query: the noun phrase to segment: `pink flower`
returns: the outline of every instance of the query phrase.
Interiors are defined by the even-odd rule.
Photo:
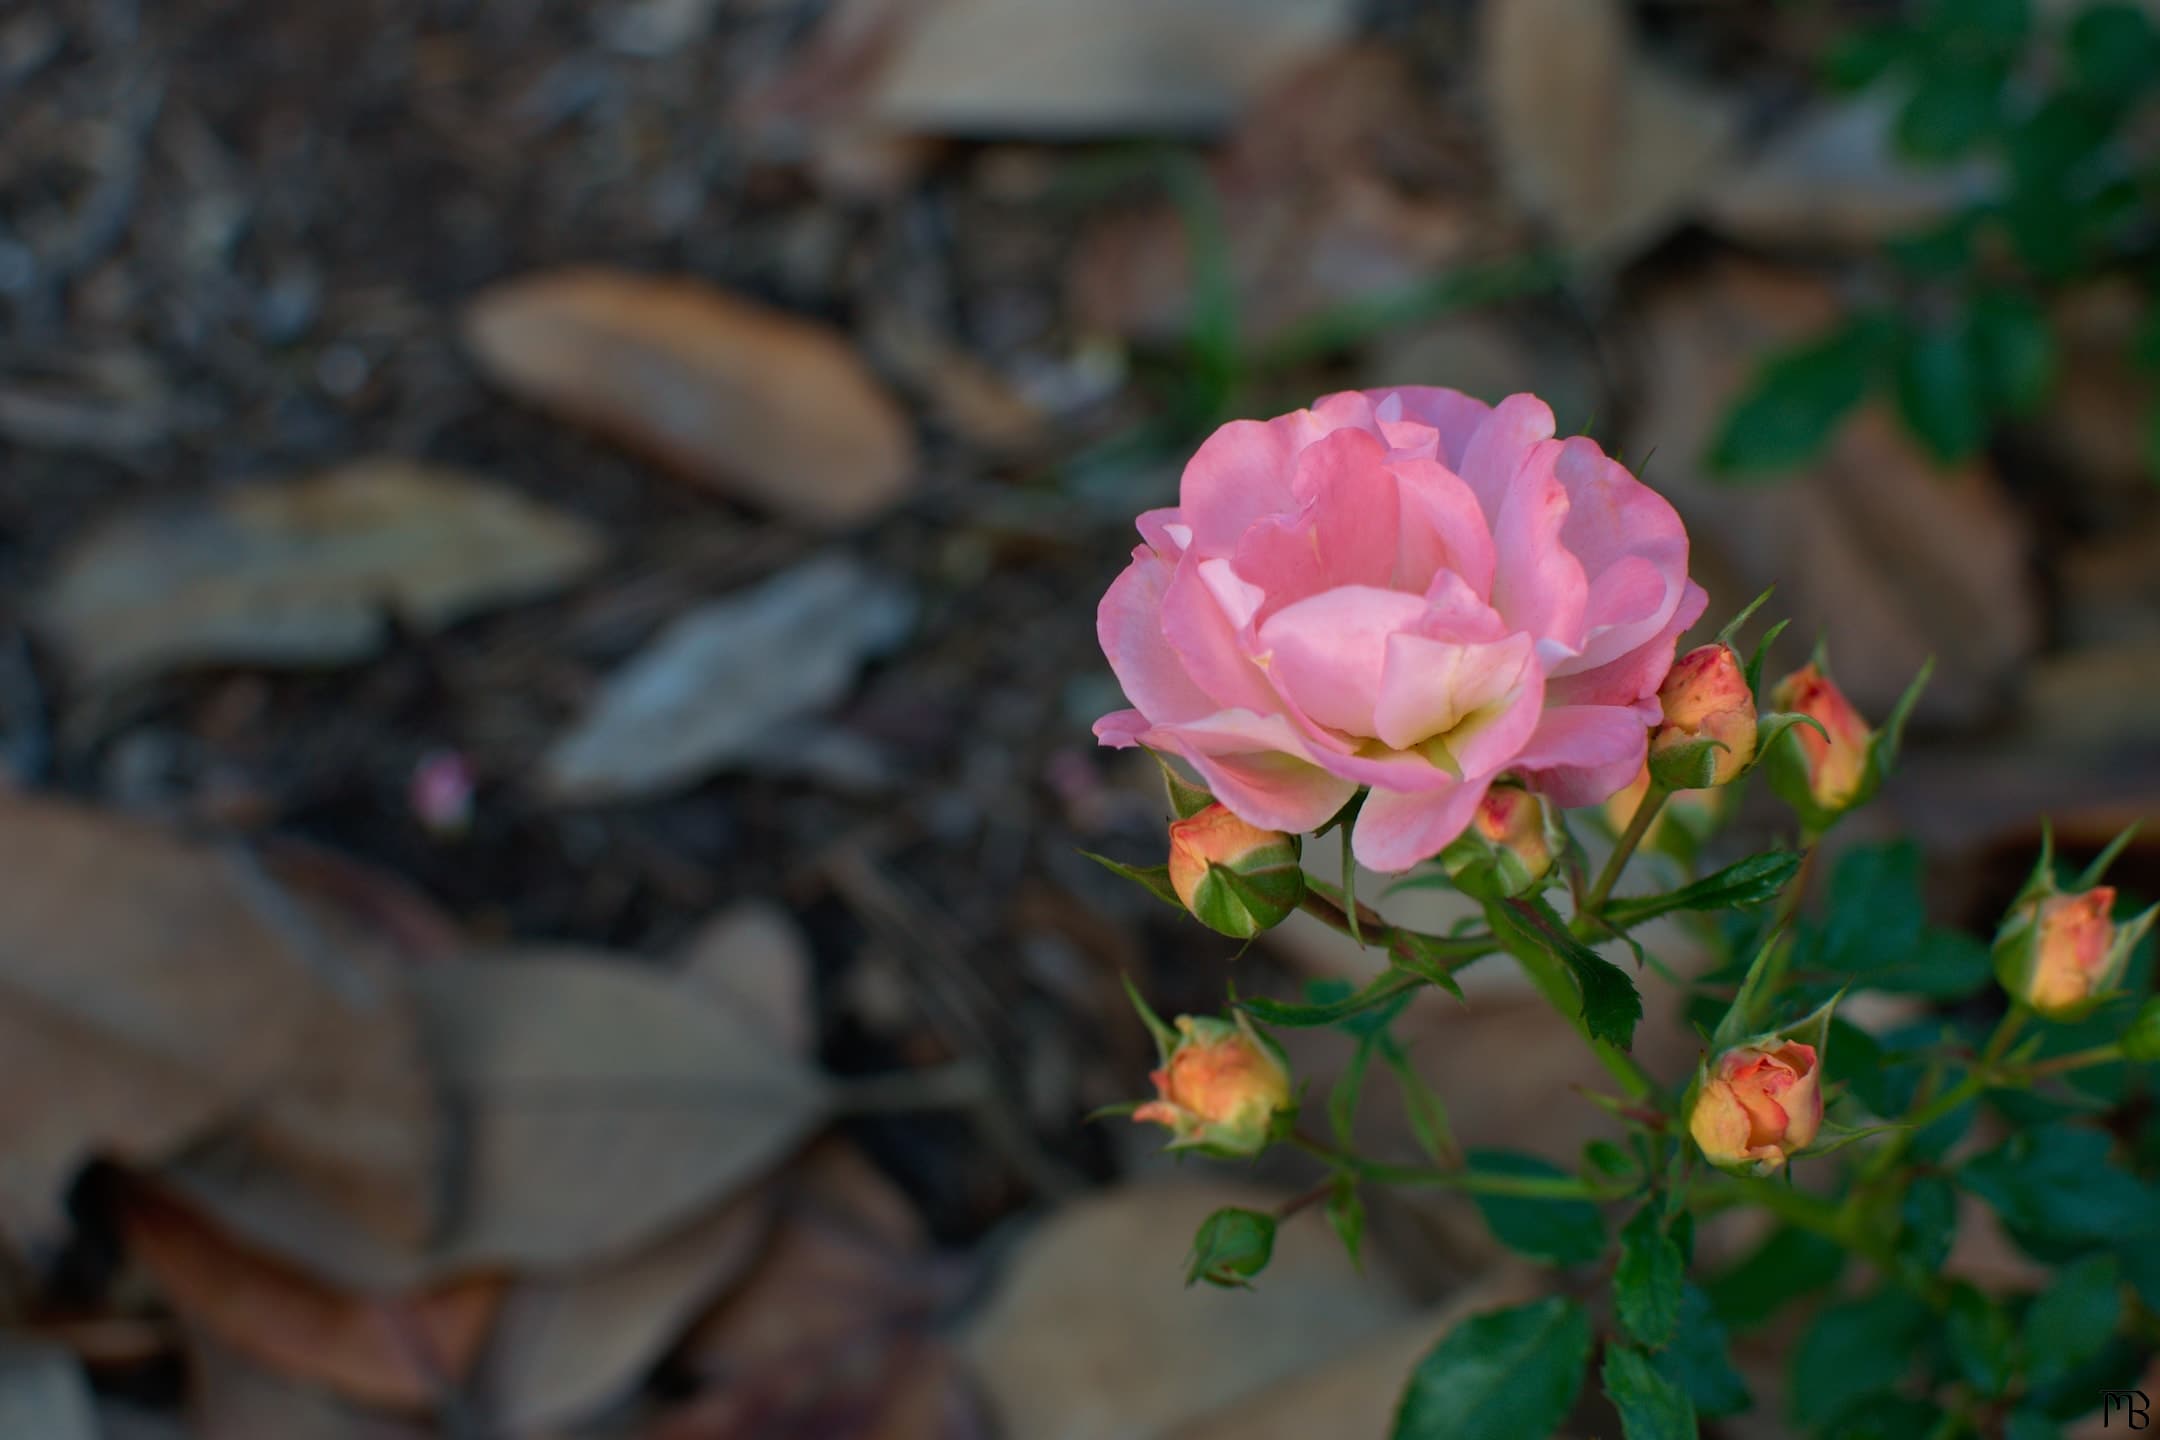
[[[1099,606],[1099,640],[1133,708],[1103,717],[1094,729],[1105,745],[1146,745],[1192,763],[1220,802],[1254,826],[1295,833],[1319,827],[1362,785],[1371,787],[1352,836],[1356,858],[1374,870],[1399,871],[1435,854],[1467,827],[1492,781],[1509,772],[1563,807],[1599,802],[1640,770],[1677,637],[1700,616],[1707,598],[1687,577],[1688,537],[1672,508],[1584,437],[1558,441],[1550,409],[1528,394],[1492,407],[1448,389],[1410,388],[1333,395],[1288,416],[1223,425],[1184,469],[1179,505],[1139,517],[1144,543]]]

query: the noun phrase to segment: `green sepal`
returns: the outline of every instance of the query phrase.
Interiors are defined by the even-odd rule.
[[[1146,1001],[1134,984],[1129,974],[1121,974],[1120,979],[1127,997],[1155,1041],[1159,1063],[1165,1063],[1180,1042],[1180,1037],[1172,1027],[1165,1023]]]
[[[1772,596],[1776,587],[1772,586],[1766,589],[1734,616],[1716,633],[1715,640],[1729,649],[1735,648],[1732,642],[1744,625]]]
[[[1173,907],[1184,909],[1183,905],[1170,883],[1167,864],[1145,867],[1136,867],[1119,862],[1094,852],[1083,850],[1079,853],[1115,874],[1139,884],[1149,892]]]
[[[2160,1060],[2160,995],[2146,1000],[2123,1033],[2119,1042],[2125,1059],[2133,1062],[2146,1063]]]
[[[1217,802],[1209,791],[1186,780],[1161,753],[1149,750],[1162,772],[1165,783],[1168,802],[1179,819],[1190,818]]]
[[[1825,1120],[1818,1131],[1816,1139],[1807,1146],[1792,1152],[1788,1158],[1794,1160],[1830,1154],[1857,1141],[1878,1135],[1913,1128],[1905,1122],[1883,1122],[1861,1127],[1853,1127]]]
[[[1416,972],[1392,966],[1355,993],[1337,1000],[1317,1002],[1286,1002],[1263,997],[1246,997],[1235,1001],[1237,1007],[1265,1023],[1292,1028],[1313,1028],[1332,1025],[1393,1003],[1412,992],[1426,977]]]
[[[1232,938],[1247,939],[1280,923],[1296,910],[1304,892],[1305,874],[1296,860],[1297,837],[1290,837],[1291,859],[1243,870],[1210,861],[1205,878],[1195,887],[1191,913],[1210,928]]]
[[[1769,937],[1752,958],[1741,985],[1711,1037],[1710,1048],[1713,1053],[1721,1053],[1741,1043],[1752,1022],[1752,1015],[1759,1005],[1769,979],[1781,963],[1782,953],[1791,944],[1789,935],[1779,932]]]
[[[1250,1282],[1265,1269],[1272,1255],[1277,1225],[1275,1218],[1260,1211],[1227,1206],[1207,1215],[1196,1232],[1187,1265],[1186,1287],[1203,1282],[1223,1288],[1250,1288]]]
[[[1791,624],[1789,618],[1772,624],[1760,638],[1744,670],[1745,678],[1749,689],[1757,698],[1759,705],[1762,700],[1761,677],[1768,656],[1774,643]]]
[[[1362,1244],[1366,1229],[1366,1211],[1357,1179],[1353,1174],[1346,1172],[1337,1175],[1325,1206],[1325,1216],[1355,1267],[1362,1270]]]
[[[1868,777],[1861,794],[1852,802],[1856,805],[1871,797],[1880,784],[1892,771],[1902,746],[1905,729],[1935,668],[1935,658],[1931,656],[1926,659],[1893,708],[1888,719],[1872,738],[1868,758]]]
[[[2102,882],[2106,872],[2140,831],[2143,822],[2132,822],[2110,842],[2079,876],[2072,887],[2078,891],[2089,890]]]
[[[1700,739],[1659,749],[1653,746],[1648,763],[1653,782],[1667,790],[1672,791],[1712,788],[1716,785],[1719,756],[1730,748],[1723,743],[1712,739]]]

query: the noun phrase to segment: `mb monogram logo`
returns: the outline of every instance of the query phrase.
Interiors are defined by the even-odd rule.
[[[2130,1430],[2144,1430],[2150,1428],[2150,1410],[2147,1396],[2140,1389],[2103,1390],[2102,1428],[2112,1428],[2119,1413]]]

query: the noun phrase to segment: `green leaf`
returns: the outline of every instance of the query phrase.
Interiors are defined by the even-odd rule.
[[[1916,1269],[1926,1274],[1940,1270],[1954,1243],[1957,1226],[1957,1193],[1949,1181],[1938,1175],[1917,1175],[1908,1187],[1900,1208],[1902,1228],[1897,1241],[1897,1252],[1911,1260]]]
[[[2020,1410],[2010,1415],[2004,1425],[2003,1440],[2061,1440],[2062,1432],[2061,1427],[2049,1417],[2027,1410]]]
[[[1928,67],[1897,115],[1893,133],[1900,149],[1911,160],[1926,163],[1941,163],[1961,157],[1996,129],[2007,66],[1992,60],[1948,60]]]
[[[1674,910],[1721,910],[1761,904],[1777,897],[1799,867],[1803,857],[1797,852],[1772,851],[1751,856],[1673,891],[1660,895],[1616,899],[1607,905],[1604,918],[1616,926],[1626,928]]]
[[[1876,1395],[1839,1416],[1816,1432],[1816,1440],[1963,1440],[1964,1430],[1946,1428],[1951,1419],[1936,1403],[1903,1396]]]
[[[1325,1208],[1325,1215],[1354,1264],[1361,1265],[1361,1249],[1366,1227],[1366,1211],[1356,1177],[1345,1172],[1337,1177]]]
[[[1112,860],[1099,854],[1082,850],[1082,855],[1118,875],[1139,884],[1160,899],[1182,911],[1183,904],[1170,884],[1167,865],[1136,867]]]
[[[2061,1268],[2049,1289],[2042,1293],[2025,1314],[2024,1343],[2032,1383],[2037,1387],[2050,1384],[2101,1353],[2113,1336],[2122,1312],[2121,1272],[2114,1255],[2096,1254]]]
[[[1604,1253],[1607,1241],[1603,1217],[1597,1206],[1587,1201],[1539,1199],[1480,1195],[1472,1197],[1495,1238],[1509,1248],[1531,1258],[1562,1266],[1592,1263]],[[1472,1150],[1465,1157],[1473,1170],[1502,1175],[1565,1178],[1565,1172],[1534,1156],[1502,1150]]]
[[[1616,1345],[1608,1347],[1601,1377],[1606,1394],[1620,1415],[1624,1440],[1693,1440],[1699,1434],[1694,1406],[1684,1390],[1658,1372],[1649,1358],[1636,1349]]]
[[[1822,67],[1824,82],[1835,90],[1857,91],[1871,85],[1891,68],[1913,54],[1909,34],[1902,28],[1884,25],[1857,29],[1842,37],[1825,56]]]
[[[1426,983],[1421,976],[1398,967],[1383,972],[1361,990],[1342,998],[1318,1003],[1285,1002],[1262,997],[1242,997],[1236,1002],[1238,1007],[1264,1023],[1289,1028],[1310,1028],[1332,1025],[1387,1005]]]
[[[2099,95],[2118,100],[2131,100],[2149,89],[2160,77],[2160,32],[2156,32],[2152,19],[2138,6],[2125,3],[2090,4],[2073,19],[2067,34],[2067,49],[2078,84]]]
[[[1402,1049],[1389,1038],[1379,1044],[1382,1058],[1396,1078],[1408,1121],[1420,1146],[1429,1157],[1437,1161],[1446,1161],[1454,1155],[1455,1145],[1450,1118],[1445,1103],[1416,1070]]]
[[[1719,1319],[1737,1329],[1749,1329],[1771,1317],[1788,1302],[1834,1284],[1843,1268],[1847,1253],[1835,1242],[1806,1230],[1786,1226],[1772,1233],[1752,1254],[1710,1282],[1707,1290]]]
[[[1728,414],[1708,454],[1712,468],[1731,477],[1760,476],[1804,465],[1821,451],[1844,416],[1863,398],[1875,373],[1882,337],[1879,325],[1859,320],[1768,359]]]
[[[1149,754],[1155,759],[1163,774],[1168,801],[1178,818],[1190,818],[1216,803],[1211,793],[1203,787],[1186,780],[1161,753],[1150,750]]]
[[[2000,1396],[2009,1385],[2014,1369],[2014,1333],[2009,1317],[2003,1308],[1970,1284],[1959,1283],[1952,1288],[1945,1332],[1952,1362],[1959,1377],[1983,1396]]]
[[[1622,1231],[1620,1254],[1613,1280],[1616,1308],[1623,1327],[1637,1341],[1653,1351],[1669,1344],[1678,1322],[1685,1263],[1679,1248],[1661,1226],[1656,1202],[1644,1205]]]
[[[2152,1186],[2119,1168],[2111,1157],[2109,1138],[2099,1130],[2062,1124],[2020,1133],[1966,1163],[1958,1172],[1959,1183],[1991,1205],[2020,1244],[2049,1251],[2068,1246],[2097,1247],[2133,1236],[2151,1234],[2160,1224],[2160,1197]]]
[[[1987,426],[1979,375],[1963,333],[1945,327],[1908,330],[1896,358],[1895,393],[1904,422],[1937,462],[1959,462],[1973,454],[1985,439]]]
[[[1328,1105],[1331,1130],[1338,1144],[1346,1149],[1351,1148],[1354,1132],[1354,1120],[1363,1084],[1375,1047],[1374,1037],[1361,1038],[1330,1091]]]
[[[1864,1299],[1835,1303],[1820,1311],[1803,1336],[1794,1356],[1791,1390],[1793,1417],[1805,1425],[1818,1425],[1835,1418],[1858,1401],[1894,1388],[1912,1368],[1916,1343],[1930,1321],[1927,1307],[1902,1291],[1886,1288]]]
[[[1967,330],[1981,391],[1989,405],[2010,415],[2031,414],[2045,399],[2054,379],[2056,361],[2053,337],[2044,311],[2030,298],[2013,290],[1991,289],[1973,298],[1967,316]]]
[[[1593,1344],[1589,1316],[1577,1302],[1557,1297],[1470,1318],[1455,1328],[1420,1361],[1400,1402],[1391,1432],[1392,1440],[1519,1440],[1552,1434],[1573,1408]]]
[[[1186,1286],[1201,1282],[1224,1288],[1243,1288],[1265,1268],[1271,1258],[1277,1223],[1271,1215],[1248,1209],[1228,1207],[1212,1212],[1198,1228],[1188,1260]]]
[[[1597,1139],[1587,1143],[1583,1152],[1585,1160],[1601,1173],[1614,1178],[1624,1178],[1636,1175],[1638,1167],[1626,1152],[1611,1140]]]
[[[1671,1341],[1651,1358],[1658,1372],[1685,1390],[1701,1415],[1728,1415],[1741,1413],[1753,1407],[1753,1398],[1731,1362],[1726,1334],[1706,1293],[1691,1283],[1683,1283],[1677,1326]]]
[[[1928,32],[1923,38],[1932,43],[1944,44],[1962,51],[1978,48],[1996,52],[2013,52],[2024,42],[2031,28],[2032,15],[2029,0],[1930,0],[1922,16]]]
[[[1574,976],[1582,1003],[1581,1017],[1592,1039],[1603,1039],[1624,1050],[1630,1047],[1634,1029],[1642,1014],[1642,1002],[1631,977],[1574,938],[1547,901],[1538,899],[1491,904],[1486,907],[1495,935],[1518,957],[1528,950],[1560,960]]]

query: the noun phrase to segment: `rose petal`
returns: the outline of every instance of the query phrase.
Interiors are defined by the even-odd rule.
[[[1437,460],[1459,473],[1472,437],[1494,413],[1493,407],[1458,391],[1439,387],[1407,386],[1385,391],[1371,391],[1377,412],[1384,396],[1397,402],[1403,418],[1432,428],[1438,434]]]
[[[1535,446],[1551,439],[1557,429],[1551,410],[1533,395],[1519,394],[1504,399],[1471,434],[1464,446],[1459,464],[1453,466],[1480,503],[1489,525],[1496,526],[1505,500],[1511,490],[1517,474]]]
[[[1646,757],[1648,732],[1642,716],[1631,709],[1599,706],[1548,707],[1522,750],[1515,756],[1509,768],[1523,772],[1530,787],[1564,808],[1599,803],[1627,785],[1641,768]]]
[[[1364,586],[1345,586],[1308,597],[1278,611],[1260,625],[1259,640],[1263,661],[1276,690],[1318,723],[1358,737],[1374,735],[1373,709],[1379,694],[1388,638],[1416,621],[1427,608],[1422,596]]]
[[[1200,718],[1221,707],[1189,678],[1185,665],[1163,636],[1161,617],[1164,594],[1175,571],[1149,546],[1136,547],[1131,564],[1112,584],[1098,605],[1098,640],[1127,698],[1153,721],[1166,722]]]
[[[1182,663],[1190,680],[1213,700],[1213,708],[1243,708],[1266,714],[1279,708],[1265,676],[1255,665],[1239,632],[1239,625],[1225,611],[1214,589],[1201,574],[1203,563],[1197,550],[1187,550],[1163,592],[1159,622],[1166,641]],[[1223,567],[1219,560],[1210,567]]]
[[[1680,603],[1657,636],[1599,667],[1549,676],[1547,702],[1557,705],[1625,706],[1653,698],[1671,667],[1678,638],[1700,620],[1709,600],[1700,586],[1691,581],[1685,585]]]
[[[1591,586],[1582,655],[1561,670],[1588,670],[1606,664],[1658,635],[1681,602],[1687,581],[1688,542],[1684,527],[1669,503],[1605,454],[1594,441],[1577,436],[1559,444],[1553,471],[1569,496],[1570,508],[1559,540],[1580,562]]]
[[[1391,463],[1399,494],[1399,542],[1394,581],[1398,588],[1425,590],[1438,572],[1453,571],[1482,599],[1490,595],[1495,561],[1493,540],[1475,496],[1458,476],[1436,461],[1401,460]]]
[[[1454,784],[1443,790],[1418,793],[1373,789],[1360,809],[1351,841],[1354,858],[1369,869],[1386,873],[1404,871],[1439,852],[1468,826],[1489,787],[1483,780]]]
[[[1496,561],[1491,602],[1512,627],[1529,632],[1533,639],[1554,639],[1570,647],[1579,645],[1588,588],[1581,564],[1559,539],[1569,515],[1569,498],[1552,467],[1560,448],[1556,442],[1545,442],[1528,453],[1503,499],[1494,530]]]
[[[1489,644],[1458,644],[1400,631],[1386,638],[1385,657],[1373,719],[1378,739],[1393,747],[1406,750],[1456,729],[1472,713],[1517,693],[1532,659],[1529,638],[1519,633]],[[1516,744],[1527,738],[1527,728]]]
[[[1140,742],[1172,752],[1191,762],[1218,801],[1255,826],[1295,833],[1317,828],[1338,812],[1356,790],[1356,783],[1331,774],[1310,762],[1296,730],[1282,716],[1264,716],[1241,710],[1227,710],[1192,724],[1153,728]]]

